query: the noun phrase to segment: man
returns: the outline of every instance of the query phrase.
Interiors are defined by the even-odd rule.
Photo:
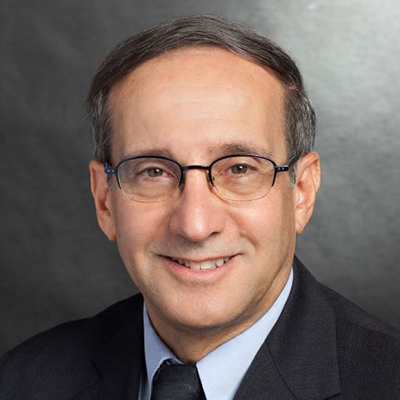
[[[217,400],[250,399],[400,399],[400,337],[398,332],[370,316],[334,292],[318,284],[294,255],[296,235],[300,235],[311,217],[320,180],[319,155],[313,151],[315,117],[296,65],[281,49],[262,36],[228,21],[210,16],[179,18],[135,35],[116,48],[103,63],[93,81],[88,100],[94,128],[95,158],[90,164],[91,184],[99,225],[109,240],[116,241],[124,264],[141,294],[119,303],[92,318],[62,325],[35,337],[7,354],[1,362],[0,399],[198,399]]]

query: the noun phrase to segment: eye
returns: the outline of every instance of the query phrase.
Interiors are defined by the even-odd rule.
[[[243,164],[238,164],[231,167],[230,166],[230,170],[233,174],[237,175],[242,174],[246,174],[248,171],[248,166]]]
[[[152,167],[154,168],[148,168],[141,172],[147,174],[147,176],[152,177],[159,177],[164,175],[165,173],[166,172],[162,169],[157,167]]]
[[[120,184],[126,189],[128,188],[139,188],[144,189],[146,188],[175,187],[179,181],[180,177],[179,167],[170,161],[143,157],[144,158],[135,158],[126,160],[120,164],[119,175]]]

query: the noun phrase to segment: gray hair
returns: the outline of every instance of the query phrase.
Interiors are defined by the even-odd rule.
[[[152,28],[144,30],[135,34],[120,44],[108,55],[99,68],[92,81],[87,101],[88,108],[93,130],[94,157],[101,162],[111,162],[111,150],[110,139],[111,131],[110,116],[108,110],[108,96],[113,86],[142,63],[170,51],[186,47],[203,46],[212,46],[230,51],[265,68],[276,76],[282,84],[285,90],[285,128],[288,158],[298,154],[301,158],[312,150],[315,138],[315,126],[316,122],[315,113],[306,93],[300,71],[289,55],[273,42],[256,32],[248,28],[220,17],[208,15],[182,17],[164,22]]]

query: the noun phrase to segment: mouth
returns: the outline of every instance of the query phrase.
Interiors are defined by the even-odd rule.
[[[166,257],[176,263],[189,269],[196,270],[213,270],[223,266],[225,264],[234,257],[232,256],[226,256],[228,257],[223,257],[203,260],[199,261],[187,260],[187,259],[171,257]]]

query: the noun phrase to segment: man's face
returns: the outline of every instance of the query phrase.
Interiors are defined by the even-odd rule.
[[[104,210],[98,210],[99,215],[105,212],[107,223],[100,223],[110,240],[116,239],[122,259],[135,284],[143,294],[153,323],[162,330],[162,326],[193,332],[239,332],[259,318],[272,304],[282,289],[289,274],[294,252],[296,227],[294,190],[290,186],[288,173],[278,173],[276,183],[267,196],[258,200],[235,202],[221,199],[213,190],[204,170],[189,170],[179,195],[161,203],[140,203],[129,200],[114,182],[115,190],[110,190],[105,186],[105,177],[98,177],[106,192]],[[112,165],[124,158],[146,152],[150,155],[165,155],[184,165],[208,165],[217,158],[248,148],[250,153],[269,155],[280,165],[287,162],[284,128],[283,88],[274,76],[259,66],[227,51],[210,48],[193,48],[180,50],[144,63],[113,89],[110,98],[112,121]],[[229,258],[223,266],[210,270],[191,269],[173,260],[179,259],[194,262]]]

